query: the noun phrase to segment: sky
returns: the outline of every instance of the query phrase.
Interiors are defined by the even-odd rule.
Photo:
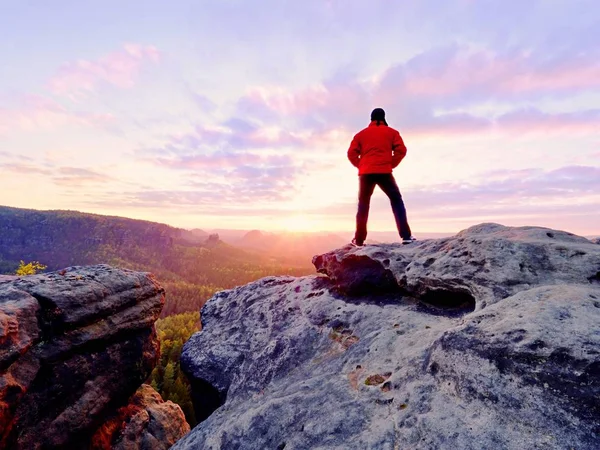
[[[538,225],[585,235],[600,234],[600,8],[595,0],[265,0],[125,0],[0,0],[0,59],[0,205],[39,209],[66,209],[151,220],[188,228],[224,228],[298,231],[353,230],[359,177],[345,155],[353,135],[369,124],[369,114],[374,107],[385,108],[389,125],[400,131],[409,151],[394,173],[404,199],[413,233],[454,232],[485,221],[513,226]],[[395,229],[389,201],[381,191],[374,192],[368,229],[383,231]]]

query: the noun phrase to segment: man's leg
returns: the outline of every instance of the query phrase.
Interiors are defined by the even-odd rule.
[[[362,245],[366,239],[367,235],[367,224],[370,206],[370,201],[376,184],[371,174],[359,176],[359,184],[358,207],[356,218],[356,227],[355,240],[358,245]]]
[[[397,228],[401,238],[406,239],[410,238],[412,234],[408,223],[406,211],[403,200],[395,179],[392,174],[380,174],[377,183],[388,197],[393,211]]]

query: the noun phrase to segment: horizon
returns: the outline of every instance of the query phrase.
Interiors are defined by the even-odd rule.
[[[511,226],[542,226],[586,236],[600,235],[600,45],[600,11],[593,0],[543,2],[453,0],[446,2],[346,2],[309,0],[296,5],[267,0],[258,6],[239,0],[218,3],[177,0],[167,4],[158,0],[80,4],[59,0],[51,4],[10,4],[0,21],[5,37],[0,46],[4,59],[0,90],[0,205],[41,210],[61,209],[147,220],[183,228],[340,233],[354,229],[358,175],[345,156],[353,135],[368,124],[373,107],[385,108],[389,124],[400,131],[409,150],[406,158],[394,172],[407,207],[409,220],[415,236],[432,233],[454,233],[485,221]],[[386,195],[376,189],[371,206],[370,232],[395,232],[394,221]]]
[[[323,234],[332,234],[342,238],[345,234],[350,235],[354,233],[354,229],[310,230],[297,231],[282,229],[237,228],[229,228],[219,227],[211,228],[199,226],[197,227],[185,227],[164,221],[157,221],[139,218],[125,216],[100,214],[95,212],[83,211],[68,209],[52,209],[48,210],[38,209],[31,209],[35,211],[50,212],[74,212],[84,214],[93,214],[108,217],[112,217],[136,220],[148,221],[190,231],[199,230],[209,234],[222,232],[239,233],[246,233],[254,231],[270,234],[314,235]],[[453,236],[466,229],[479,223],[474,223],[465,228],[452,231],[422,231],[423,239]],[[391,238],[398,234],[397,230],[393,229],[382,230],[378,229],[374,230],[369,230],[370,236],[367,240],[377,240],[372,234],[383,235],[390,235],[385,238]],[[596,233],[581,234],[582,237],[591,238],[595,238],[600,237],[600,229],[596,229]],[[0,205],[0,208],[4,207],[22,209],[17,207],[6,205]],[[539,225],[530,225],[522,226],[536,226],[544,228],[550,228]],[[556,230],[570,232],[569,230],[554,229]],[[501,223],[500,225],[509,226]]]

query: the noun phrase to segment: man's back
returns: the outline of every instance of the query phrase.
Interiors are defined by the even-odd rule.
[[[398,131],[386,125],[372,121],[370,125],[355,135],[348,151],[348,157],[351,163],[359,168],[359,175],[374,173],[391,173],[393,168],[397,166],[406,154],[406,148],[402,139]]]

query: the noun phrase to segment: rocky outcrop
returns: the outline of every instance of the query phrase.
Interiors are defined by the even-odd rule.
[[[470,228],[453,237],[424,241],[414,246],[404,246],[400,244],[367,246],[355,252],[349,252],[344,248],[313,258],[313,263],[319,272],[327,274],[339,290],[349,295],[359,295],[372,292],[396,292],[418,298],[426,303],[481,308],[531,287],[550,284],[587,284],[600,268],[597,249],[591,246],[588,239],[565,232],[536,227],[511,228],[496,224],[482,224]]]
[[[183,349],[181,364],[192,380],[197,417],[205,419],[173,448],[305,449],[310,448],[367,449],[499,448],[595,449],[600,447],[600,246],[573,234],[536,227],[512,228],[483,223],[453,237],[419,242],[407,246],[384,244],[355,249],[349,246],[314,258],[315,267],[325,275],[300,278],[272,277],[216,295],[202,309],[203,330],[192,336]]]
[[[75,267],[46,274],[0,280],[0,448],[30,449],[43,448],[87,448],[94,432],[139,388],[156,363],[160,347],[153,327],[164,303],[164,291],[150,274],[116,269],[109,266]]]
[[[165,402],[157,392],[149,385],[143,384],[132,397],[127,405],[119,409],[115,415],[107,421],[95,434],[92,439],[91,450],[127,450],[131,449],[150,450],[167,450],[182,436],[191,430],[180,407],[171,401]]]

